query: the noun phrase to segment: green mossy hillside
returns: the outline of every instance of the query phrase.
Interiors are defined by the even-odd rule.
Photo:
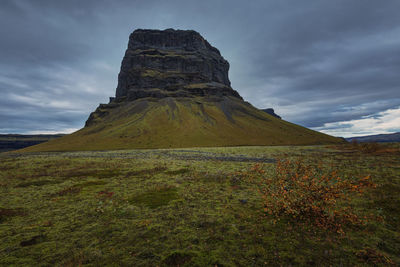
[[[253,107],[248,103],[234,97],[223,97],[169,98],[159,99],[149,98],[139,99],[135,101],[127,101],[116,104],[102,105],[95,112],[91,114],[88,126],[74,133],[50,142],[27,148],[21,151],[64,151],[97,150],[143,148],[174,148],[197,147],[234,146],[259,145],[301,145],[339,143],[344,142],[340,139],[302,127],[274,117]]]

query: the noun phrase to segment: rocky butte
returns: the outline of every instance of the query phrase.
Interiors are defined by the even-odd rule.
[[[116,96],[117,100],[134,100],[139,98],[148,97],[162,98],[167,97],[184,97],[217,95],[218,96],[234,96],[240,98],[239,94],[230,87],[230,82],[228,77],[229,63],[223,58],[218,50],[210,45],[200,34],[194,31],[185,31],[168,29],[164,31],[150,30],[136,30],[130,35],[128,48],[122,61],[121,70],[118,77],[118,84],[116,92]]]
[[[342,142],[341,139],[326,135],[285,121],[275,114],[273,109],[259,110],[243,100],[239,93],[232,88],[228,76],[229,64],[221,55],[220,51],[214,47],[197,32],[192,30],[147,30],[137,29],[130,35],[128,46],[122,61],[115,97],[111,97],[109,104],[102,104],[89,116],[84,128],[74,133],[52,141],[28,148],[27,151],[97,150],[102,149],[151,148],[254,145],[291,145],[337,143]]]

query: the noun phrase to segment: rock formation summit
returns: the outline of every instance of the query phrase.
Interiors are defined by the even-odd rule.
[[[130,35],[128,46],[122,61],[115,97],[111,97],[109,104],[102,104],[89,116],[84,128],[74,133],[55,140],[25,149],[27,151],[56,151],[146,148],[166,148],[212,146],[263,145],[291,145],[337,143],[342,140],[285,121],[275,114],[272,109],[260,110],[243,100],[239,93],[232,88],[228,76],[229,64],[221,55],[218,49],[214,47],[197,32],[190,30],[149,30],[137,29]]]

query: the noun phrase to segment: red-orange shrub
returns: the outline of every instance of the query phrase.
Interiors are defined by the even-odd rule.
[[[367,188],[376,186],[371,181],[369,176],[356,180],[341,179],[335,171],[325,173],[319,168],[306,165],[299,161],[282,160],[277,162],[274,176],[268,176],[259,164],[254,165],[250,172],[250,176],[257,185],[263,199],[265,212],[279,220],[280,218],[285,217],[297,222],[310,224],[317,227],[343,234],[343,226],[348,225],[361,224],[365,221],[357,215],[351,207],[348,200],[355,193],[362,193]]]

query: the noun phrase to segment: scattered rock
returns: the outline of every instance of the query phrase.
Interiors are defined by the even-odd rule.
[[[275,113],[273,108],[266,108],[268,109],[263,109],[261,110],[277,118],[281,119],[281,117]]]
[[[44,235],[38,235],[34,236],[30,239],[23,241],[20,242],[20,246],[22,246],[22,247],[34,245],[44,241],[45,237]]]

